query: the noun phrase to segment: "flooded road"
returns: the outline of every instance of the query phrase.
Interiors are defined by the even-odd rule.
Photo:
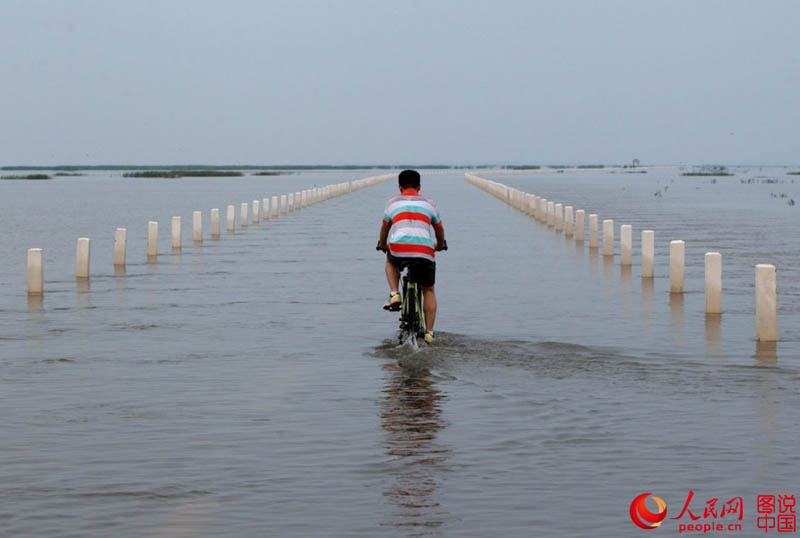
[[[451,250],[438,255],[437,345],[415,353],[392,345],[397,318],[379,309],[386,296],[382,257],[373,250],[384,203],[396,187],[389,181],[235,233],[193,246],[188,228],[193,210],[203,210],[207,235],[209,211],[246,201],[360,177],[331,172],[243,178],[128,179],[102,174],[40,182],[0,182],[0,204],[5,229],[0,270],[0,535],[17,536],[640,536],[627,513],[634,496],[651,491],[667,501],[670,518],[677,516],[689,490],[696,494],[691,510],[702,513],[705,499],[744,497],[744,535],[755,535],[755,495],[766,493],[798,493],[800,372],[800,251],[796,238],[800,209],[786,202],[800,199],[800,185],[781,169],[736,169],[733,178],[690,178],[668,168],[639,175],[594,171],[572,174],[482,175],[634,227],[634,253],[644,227],[656,231],[656,279],[643,286],[636,254],[630,273],[545,227],[464,181],[463,174],[423,176],[423,192],[438,201]],[[753,265],[770,262],[778,267],[779,341],[776,350],[757,350],[754,335]],[[707,320],[703,312],[703,253],[714,250],[723,254],[723,315]],[[42,304],[29,304],[25,292],[25,249],[44,247],[46,292]],[[675,299],[668,294],[667,256],[670,239],[686,240],[686,294]],[[75,239],[92,237],[92,276],[88,288],[73,280]],[[128,270],[116,275],[110,263],[115,227],[128,227]],[[158,263],[145,260],[147,220],[162,223]],[[184,217],[184,249],[170,252],[168,221],[173,214]],[[675,535],[678,522],[667,521],[659,532]],[[785,183],[741,182],[761,177]]]

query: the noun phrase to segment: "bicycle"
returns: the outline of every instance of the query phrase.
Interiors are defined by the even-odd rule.
[[[425,326],[421,287],[413,276],[414,274],[413,267],[418,263],[411,259],[403,266],[401,275],[402,285],[401,295],[402,299],[398,335],[399,346],[409,342],[414,348],[418,347],[416,338],[423,338],[425,334]],[[436,249],[440,251],[448,249],[446,239],[441,248]],[[378,243],[376,250],[387,252]]]

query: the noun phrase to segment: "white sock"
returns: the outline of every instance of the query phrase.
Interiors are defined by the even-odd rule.
[[[390,291],[390,296],[394,296],[394,295],[398,294],[398,291],[394,290],[395,291]]]

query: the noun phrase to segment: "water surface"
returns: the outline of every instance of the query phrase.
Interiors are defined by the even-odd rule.
[[[0,182],[0,208],[5,226],[0,274],[0,527],[8,536],[639,536],[627,513],[634,496],[650,490],[667,500],[671,517],[692,488],[698,500],[744,496],[746,536],[755,534],[755,494],[797,491],[800,318],[796,230],[799,208],[769,194],[780,190],[799,200],[798,184],[742,184],[740,180],[762,175],[792,181],[783,171],[750,169],[728,179],[686,178],[669,169],[640,175],[597,172],[500,176],[495,179],[634,227],[634,247],[644,227],[656,230],[657,275],[651,286],[642,283],[636,257],[631,272],[558,235],[454,175],[423,175],[423,191],[438,201],[451,249],[438,257],[438,343],[417,353],[393,346],[396,316],[379,310],[386,293],[381,257],[374,250],[383,203],[396,189],[390,181],[196,246],[189,241],[191,211],[221,208],[242,202],[353,178],[330,172],[271,177],[136,180],[101,174],[42,182]],[[775,263],[778,268],[780,341],[776,351],[755,355],[753,284],[754,263]],[[723,252],[725,312],[709,321],[703,314],[703,252]],[[46,292],[42,305],[27,303],[24,278],[25,248],[44,247]],[[670,239],[687,241],[686,295],[676,300],[667,294],[667,252]],[[87,289],[73,281],[75,239],[92,237],[92,278]],[[128,271],[116,275],[110,265],[115,227],[129,228]],[[156,264],[145,260],[146,221],[161,222],[161,253]],[[179,254],[168,249],[170,216],[183,216],[185,247]]]

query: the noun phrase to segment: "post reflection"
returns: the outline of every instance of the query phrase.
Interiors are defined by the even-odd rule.
[[[90,283],[89,279],[76,279],[77,301],[77,305],[81,307],[85,307],[89,306],[90,302],[89,300],[90,296]]]
[[[654,289],[654,279],[650,277],[642,277],[641,281],[642,289],[642,298],[644,306],[645,311],[647,314],[651,314],[653,305]]]
[[[39,313],[43,307],[43,295],[27,295],[27,303],[29,310],[33,313]]]
[[[443,525],[444,515],[435,494],[439,484],[440,467],[449,454],[449,450],[436,441],[437,432],[442,428],[440,401],[443,397],[437,388],[427,366],[418,364],[413,367],[399,366],[393,362],[383,367],[391,373],[385,388],[381,414],[382,426],[387,434],[385,446],[394,483],[382,493],[395,508],[390,520],[386,525],[400,528],[425,529],[426,536]]]
[[[683,340],[684,310],[684,295],[681,293],[669,293],[669,304],[671,316],[671,329],[673,340],[677,343],[681,343]]]
[[[763,365],[773,365],[777,363],[777,342],[773,341],[761,341],[757,340],[756,343],[755,352],[753,356],[757,361]]]
[[[774,365],[777,359],[775,342],[757,342],[755,357],[763,368],[755,368],[747,385],[751,388],[750,405],[757,418],[751,437],[755,451],[753,461],[756,476],[765,480],[774,479],[776,468],[782,464],[783,460],[782,456],[777,449],[781,431],[778,410],[785,407],[786,402],[781,396],[781,373],[769,366]]]
[[[614,271],[614,260],[613,256],[609,256],[603,255],[603,262],[604,276],[607,282],[609,282],[612,280]]]
[[[632,271],[632,267],[629,265],[621,265],[620,268],[620,273],[622,288],[626,295],[629,295],[631,291]]]
[[[575,243],[575,250],[578,255],[581,259],[584,255],[584,241],[580,240],[576,240]]]
[[[716,314],[706,313],[705,318],[705,332],[707,352],[710,354],[718,354],[721,350],[721,314]]]

